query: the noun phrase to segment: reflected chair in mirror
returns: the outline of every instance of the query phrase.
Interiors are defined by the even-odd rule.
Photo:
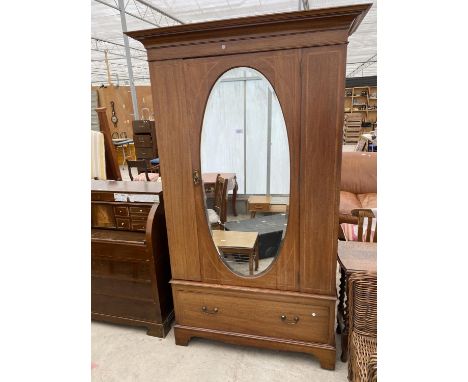
[[[377,228],[376,209],[353,209],[351,212],[352,216],[356,217],[358,221],[358,224],[344,223],[340,224],[344,238],[348,241],[373,242],[377,242]]]
[[[348,347],[349,351],[348,372],[348,380],[354,382],[363,382],[372,381],[371,376],[376,374],[377,340],[377,275],[374,273],[356,272],[351,275],[348,280],[349,302],[349,328]]]
[[[157,181],[159,177],[158,173],[149,172],[149,169],[147,161],[143,159],[138,160],[126,160],[128,168],[129,176],[132,181]],[[137,175],[133,176],[132,172],[132,168],[137,168]]]
[[[214,200],[212,209],[207,209],[208,218],[210,225],[212,229],[222,229],[225,222],[227,218],[227,191],[228,181],[219,174],[217,174],[216,181],[214,191]]]

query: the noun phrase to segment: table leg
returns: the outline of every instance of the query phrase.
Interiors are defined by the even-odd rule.
[[[253,259],[255,255],[255,250],[253,250],[253,251],[249,253],[249,275],[253,275]]]
[[[251,211],[251,217],[252,219],[255,218],[256,214],[256,211]]]
[[[257,239],[255,247],[255,271],[258,271],[259,263],[259,250],[258,239]]]
[[[232,204],[233,214],[234,216],[238,216],[238,215],[236,207],[237,196],[238,186],[236,178],[236,176],[234,176],[234,180],[235,184],[233,191],[232,198]]]

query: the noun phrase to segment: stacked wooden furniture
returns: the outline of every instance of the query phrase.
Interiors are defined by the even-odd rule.
[[[356,144],[359,140],[362,130],[362,119],[360,113],[350,113],[345,115],[343,133],[343,144]]]
[[[171,277],[162,191],[160,183],[150,182],[132,182],[92,181],[91,202],[92,219],[91,223],[92,295],[91,303],[92,319],[114,323],[147,327],[149,335],[164,337],[169,330],[173,315],[172,293],[168,283]],[[140,202],[130,200],[145,200]]]
[[[144,159],[148,161],[152,159],[158,158],[158,151],[156,135],[155,128],[155,121],[147,120],[133,120],[133,137],[135,149],[136,159]]]
[[[334,369],[336,352],[334,331],[336,292],[337,235],[346,56],[348,38],[358,27],[371,5],[365,4],[166,27],[127,33],[131,37],[142,42],[147,50],[151,77],[155,113],[159,116],[157,134],[164,182],[172,274],[172,284],[176,316],[175,337],[177,345],[187,345],[191,337],[202,337],[238,344],[309,353],[319,358],[322,368]],[[254,277],[242,276],[231,271],[221,258],[213,242],[206,216],[202,183],[199,176],[201,167],[200,144],[205,106],[213,85],[223,73],[235,67],[250,67],[262,73],[273,87],[283,110],[290,148],[290,201],[287,231],[279,254],[268,270]]]
[[[363,123],[364,121],[363,127],[365,132],[375,130],[377,126],[377,86],[358,86],[360,87],[346,88],[345,91],[345,113],[356,113],[360,115]]]

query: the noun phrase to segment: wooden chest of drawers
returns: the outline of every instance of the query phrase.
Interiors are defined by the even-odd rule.
[[[169,281],[171,277],[163,199],[160,185],[138,185],[133,182],[131,191],[135,192],[144,187],[154,187],[159,196],[159,203],[116,202],[114,192],[119,190],[119,183],[131,183],[129,182],[117,182],[107,183],[114,188],[106,192],[101,189],[107,185],[101,181],[99,190],[92,191],[91,268],[91,286],[92,294],[91,303],[92,319],[114,323],[141,326],[146,327],[149,335],[164,337],[169,330],[173,315],[172,295]]]
[[[137,120],[133,122],[133,138],[135,147],[135,151],[137,159],[146,159],[150,160],[158,157],[158,152],[156,136],[155,127],[155,122],[147,120]]]

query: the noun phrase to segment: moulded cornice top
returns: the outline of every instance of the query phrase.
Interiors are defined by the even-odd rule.
[[[153,45],[170,45],[210,38],[230,38],[256,34],[267,34],[288,33],[299,31],[308,31],[334,29],[347,29],[349,36],[355,31],[371,7],[373,3],[325,8],[283,13],[271,14],[205,22],[128,32],[127,35],[143,43],[147,48]]]

